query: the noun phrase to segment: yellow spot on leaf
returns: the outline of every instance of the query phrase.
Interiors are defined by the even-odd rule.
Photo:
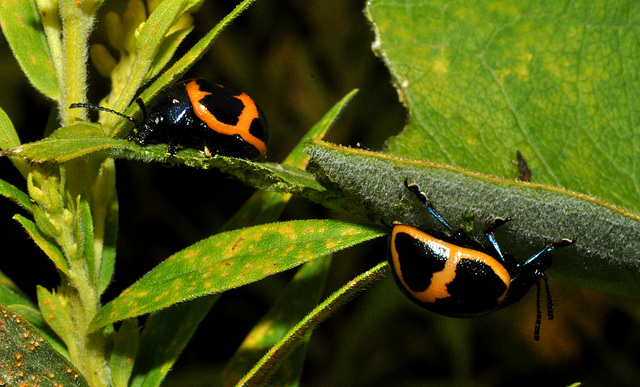
[[[354,228],[346,228],[342,231],[341,235],[357,235],[360,233]]]
[[[448,73],[450,64],[448,60],[444,55],[439,55],[441,56],[437,58],[433,61],[432,68],[435,73],[443,74]]]

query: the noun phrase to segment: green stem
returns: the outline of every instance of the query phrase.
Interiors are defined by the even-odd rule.
[[[74,283],[72,288],[65,288],[64,294],[72,314],[74,334],[75,340],[71,343],[67,343],[72,361],[77,368],[81,371],[87,382],[91,386],[109,386],[108,381],[104,349],[105,345],[105,341],[101,332],[92,332],[89,327],[90,323],[97,312],[99,308],[99,296],[94,292],[79,291],[75,286],[86,288],[87,283]]]
[[[60,14],[63,21],[63,37],[64,67],[62,77],[60,106],[62,125],[68,125],[76,120],[84,119],[85,109],[67,109],[71,103],[86,101],[86,92],[87,78],[86,65],[88,57],[88,38],[95,22],[95,7],[90,4],[67,0],[61,0],[60,5]]]
[[[74,219],[69,222],[69,229],[59,242],[62,246],[69,264],[69,286],[63,285],[72,314],[75,338],[72,343],[68,343],[72,360],[82,373],[90,386],[108,386],[108,374],[104,351],[105,342],[101,332],[91,332],[89,326],[100,307],[100,296],[98,287],[94,281],[80,237],[77,218],[81,215],[79,209],[75,208],[73,215]],[[94,24],[97,7],[94,1],[61,0],[59,9],[62,22],[62,36],[63,64],[61,84],[60,110],[62,125],[68,125],[79,119],[85,119],[85,109],[68,109],[71,103],[86,102],[88,46],[88,39]],[[89,189],[95,181],[95,176],[91,176],[94,170],[79,163],[72,163],[64,166],[67,181],[63,188],[67,203],[67,208],[71,210],[82,200],[90,200]]]
[[[68,348],[72,361],[82,373],[90,386],[108,386],[108,369],[106,365],[104,351],[105,343],[101,332],[91,332],[90,325],[100,307],[100,290],[96,277],[91,270],[91,261],[95,262],[95,245],[91,234],[95,228],[91,218],[85,210],[83,219],[82,207],[91,202],[91,187],[95,184],[98,167],[93,163],[86,160],[74,160],[63,164],[34,167],[28,179],[29,192],[34,204],[35,219],[40,230],[49,237],[55,240],[62,252],[66,263],[63,278],[63,283],[58,289],[58,298],[70,320],[70,330],[63,335],[58,331]],[[101,201],[97,206],[105,204]],[[55,332],[56,327],[51,325]]]
[[[83,201],[91,203],[93,198],[90,193],[91,187],[95,184],[99,169],[101,163],[90,158],[86,160],[76,160],[65,163],[63,167],[66,176],[64,190],[71,198],[67,206],[74,209],[73,226],[66,236],[67,242],[67,248],[65,252],[70,267],[69,282],[72,288],[69,299],[75,330],[75,355],[72,359],[76,365],[82,372],[90,386],[108,386],[108,374],[104,351],[105,343],[104,338],[101,332],[94,332],[90,331],[90,325],[100,308],[100,291],[97,278],[89,262],[90,258],[96,264],[95,259],[96,251],[92,248],[88,251],[82,239],[87,238],[88,229],[83,231],[84,220],[78,218],[82,216],[80,208]],[[99,207],[106,204],[101,202],[92,204]],[[91,227],[90,233],[95,230],[95,223]]]

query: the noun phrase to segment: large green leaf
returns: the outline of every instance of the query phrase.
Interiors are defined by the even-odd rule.
[[[515,153],[520,150],[531,168],[533,181],[591,194],[636,212],[640,211],[640,163],[640,138],[637,134],[640,106],[640,3],[631,1],[582,0],[574,1],[508,1],[370,0],[365,11],[376,33],[375,51],[388,65],[401,98],[410,111],[410,121],[403,133],[389,142],[390,154],[444,163],[501,177],[516,178]]]
[[[218,293],[259,280],[328,254],[374,238],[383,234],[379,229],[347,222],[324,220],[304,220],[261,225],[218,234],[197,243],[177,253],[163,262],[101,309],[92,324],[97,328],[118,321],[170,306],[186,300],[205,295]]]

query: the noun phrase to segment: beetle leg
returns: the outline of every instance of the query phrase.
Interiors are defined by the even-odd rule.
[[[486,227],[485,235],[490,242],[493,248],[500,257],[504,262],[504,256],[495,238],[494,230],[498,227],[502,226],[502,225],[511,220],[510,218],[497,218]]]

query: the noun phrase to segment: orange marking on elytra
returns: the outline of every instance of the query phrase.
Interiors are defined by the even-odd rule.
[[[447,285],[455,279],[456,275],[457,266],[460,261],[464,259],[469,259],[482,262],[486,265],[491,267],[495,274],[499,276],[505,284],[509,284],[511,279],[510,275],[507,270],[492,257],[486,254],[472,249],[459,246],[441,240],[423,232],[411,226],[401,225],[394,228],[394,234],[400,232],[405,233],[427,245],[432,246],[433,250],[441,249],[446,251],[446,255],[448,258],[445,263],[445,267],[440,271],[433,273],[432,278],[432,285],[424,291],[420,292],[415,292],[414,296],[423,303],[433,303],[438,299],[443,299],[451,296],[448,291]],[[394,246],[392,255],[395,266],[399,266],[398,257]],[[508,285],[502,295],[497,299],[500,304],[506,296],[508,289]],[[409,288],[402,277],[400,274],[400,278],[406,288]]]
[[[203,98],[211,93],[200,90],[199,86],[196,81],[191,81],[186,84],[186,89],[191,101],[196,116],[208,124],[211,123],[216,126],[211,128],[220,133],[227,135],[233,135],[238,134],[247,142],[252,145],[260,151],[260,155],[266,154],[266,144],[260,139],[252,135],[249,131],[252,121],[259,117],[258,109],[253,100],[247,94],[243,93],[234,97],[242,102],[245,107],[238,119],[238,123],[235,126],[222,123],[200,102]]]

